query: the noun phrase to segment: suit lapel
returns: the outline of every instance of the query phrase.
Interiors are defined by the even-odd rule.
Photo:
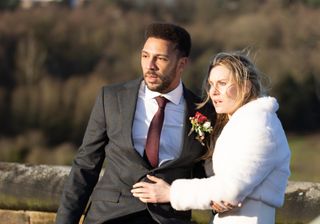
[[[123,91],[119,91],[118,96],[118,101],[120,110],[121,124],[122,129],[123,139],[128,147],[129,148],[133,148],[132,129],[135,112],[139,88],[142,80],[138,79],[126,84],[122,90]]]

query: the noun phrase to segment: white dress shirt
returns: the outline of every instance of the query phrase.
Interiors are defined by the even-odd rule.
[[[160,95],[169,100],[165,108],[164,122],[163,125],[160,138],[159,155],[159,166],[165,162],[179,157],[182,150],[182,143],[184,126],[185,112],[185,101],[183,95],[183,88],[181,80],[177,88],[166,94],[162,94],[149,90],[142,80],[139,91],[132,132],[134,146],[138,153],[143,156],[145,149],[147,135],[151,120],[158,109],[158,104],[154,98]]]

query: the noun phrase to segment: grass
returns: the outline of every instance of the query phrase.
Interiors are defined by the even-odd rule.
[[[320,133],[313,133],[315,134],[303,135],[288,135],[288,139],[292,154],[291,157],[291,175],[289,179],[293,181],[301,181],[320,182],[320,172],[319,174],[320,166]]]
[[[199,210],[193,210],[192,213],[192,220],[196,222],[198,224],[208,224],[210,219],[212,215],[211,211],[207,210],[203,211]]]

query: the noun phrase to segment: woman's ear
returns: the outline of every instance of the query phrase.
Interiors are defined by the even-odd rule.
[[[245,83],[245,93],[248,94],[250,93],[252,86],[252,84],[250,80],[246,80]]]

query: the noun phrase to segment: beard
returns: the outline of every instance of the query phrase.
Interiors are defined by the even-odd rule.
[[[145,73],[144,78],[146,84],[149,90],[157,92],[162,93],[166,93],[171,91],[170,87],[175,79],[177,75],[175,71],[176,71],[176,67],[169,71],[165,74],[160,74],[154,71],[149,71]],[[148,82],[148,76],[153,76],[157,78],[157,82],[155,83]]]

